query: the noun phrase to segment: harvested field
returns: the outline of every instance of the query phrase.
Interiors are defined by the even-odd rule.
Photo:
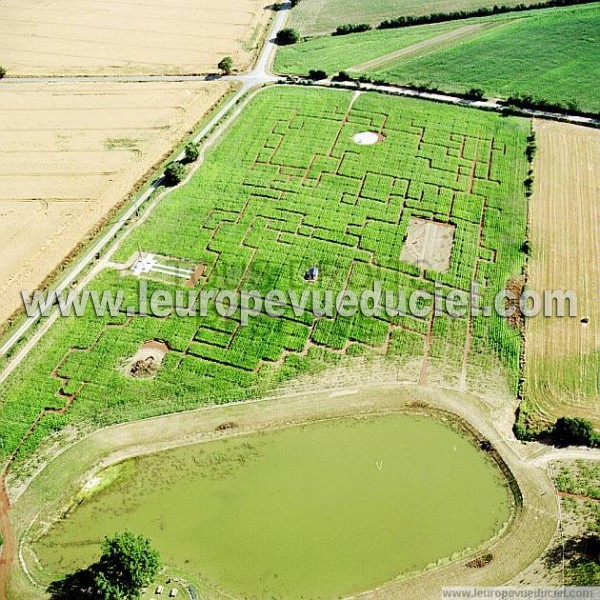
[[[533,255],[529,268],[529,286],[537,291],[561,289],[577,291],[578,318],[535,318],[528,322],[526,352],[526,406],[535,409],[535,415],[554,419],[563,415],[590,417],[600,424],[599,366],[600,362],[600,300],[598,283],[600,279],[600,160],[600,131],[545,121],[535,121],[538,151],[535,163],[535,189],[531,206],[531,235]],[[588,319],[587,325],[581,322],[582,317]]]
[[[264,9],[268,3],[261,0],[208,0],[198,3],[188,1],[174,3],[151,0],[138,4],[116,0],[100,3],[90,3],[83,0],[34,0],[24,3],[17,0],[7,0],[2,3],[0,18],[3,34],[0,40],[0,56],[10,75],[36,75],[173,74],[215,72],[218,61],[226,55],[231,55],[237,68],[245,69],[249,66],[271,12]]]
[[[35,289],[110,210],[124,199],[138,181],[193,127],[229,87],[224,83],[195,83],[109,84],[88,83],[51,85],[46,84],[22,86],[3,84],[0,119],[3,136],[0,156],[0,321],[5,320],[21,305],[18,291]]]

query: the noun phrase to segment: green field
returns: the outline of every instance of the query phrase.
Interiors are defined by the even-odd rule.
[[[496,24],[466,38],[428,48],[421,53],[409,54],[366,71],[366,75],[398,84],[431,85],[445,91],[463,93],[474,87],[481,88],[487,97],[507,97],[517,94],[528,95],[556,103],[573,103],[579,110],[600,113],[600,89],[596,82],[600,79],[600,65],[596,59],[600,27],[600,4],[573,8],[540,10],[477,20],[481,23]],[[332,74],[440,34],[474,20],[430,26],[377,31],[346,36],[318,38],[279,50],[276,66],[281,72],[306,74],[309,69],[322,68]]]
[[[419,26],[388,30],[375,30],[363,33],[343,36],[327,36],[315,38],[293,45],[280,48],[277,53],[275,61],[275,72],[286,74],[306,74],[311,69],[323,69],[330,75],[381,56],[435,37],[463,26],[465,22],[461,21]],[[470,19],[466,23],[471,23]]]
[[[438,12],[449,12],[465,10],[472,10],[483,7],[489,7],[498,4],[510,6],[520,4],[520,0],[504,0],[500,3],[489,0],[374,0],[367,2],[360,0],[303,0],[293,9],[289,20],[290,26],[298,28],[302,35],[307,36],[328,33],[336,29],[339,25],[351,23],[368,23],[374,26],[386,19],[402,16],[417,16],[426,15]]]
[[[474,278],[481,284],[482,301],[489,304],[511,275],[522,271],[527,206],[523,183],[528,170],[524,151],[531,124],[524,119],[388,96],[279,86],[260,93],[245,109],[188,185],[172,192],[124,242],[114,260],[127,261],[140,248],[186,265],[205,264],[206,289],[284,290],[370,288],[376,279],[388,290],[434,290],[434,280],[441,281],[443,295],[452,287],[468,291]],[[239,313],[225,319],[214,312],[207,318],[138,316],[62,318],[0,390],[0,447],[3,459],[15,451],[43,408],[70,406],[65,414],[47,414],[20,448],[17,459],[28,457],[48,435],[72,423],[89,428],[216,403],[257,397],[298,373],[320,369],[353,355],[387,356],[392,366],[417,363],[410,377],[418,380],[423,355],[432,378],[449,386],[467,385],[470,390],[484,388],[482,373],[507,374],[514,391],[518,380],[520,337],[501,317],[453,318],[443,313],[430,319],[410,316],[371,318],[318,318],[309,312],[298,318],[290,306],[283,318],[259,316],[240,328]],[[410,218],[416,216],[456,226],[448,273],[433,272],[399,261]],[[145,341],[166,340],[170,349],[155,379],[133,379],[122,368]],[[124,290],[125,305],[136,304],[139,279],[126,272],[107,268],[92,284],[97,289]],[[351,136],[366,129],[383,133],[385,140],[372,146],[357,146]],[[174,284],[158,276],[145,278],[150,290],[174,288]],[[302,277],[308,267],[317,264],[322,272],[317,284],[307,284]]]
[[[500,531],[510,516],[512,497],[499,470],[468,440],[435,418],[398,415],[334,421],[198,445],[135,459],[121,465],[119,479],[84,502],[33,545],[44,569],[57,576],[86,566],[97,559],[102,537],[127,528],[149,536],[167,564],[243,598],[332,598],[372,588],[403,573],[414,572],[453,554],[472,551]]]
[[[516,94],[529,94],[552,102],[573,103],[581,110],[600,113],[600,89],[597,83],[600,78],[600,65],[597,60],[600,28],[600,4],[555,12],[549,11],[520,20],[512,21],[510,25],[487,32],[478,37],[420,58],[388,66],[376,75],[395,82],[429,83],[449,91],[465,92],[472,87],[482,88],[488,97],[506,97]]]

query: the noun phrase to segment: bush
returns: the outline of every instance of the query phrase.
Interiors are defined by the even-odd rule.
[[[336,29],[332,34],[333,36],[340,35],[346,35],[354,33],[358,33],[368,31],[372,29],[371,25],[364,23],[360,24],[347,24],[339,26]]]
[[[296,29],[290,28],[284,28],[279,31],[276,36],[276,43],[281,46],[292,45],[299,41],[300,37],[299,33]]]
[[[180,162],[172,162],[166,167],[164,175],[164,181],[165,185],[169,186],[173,186],[178,184],[185,178],[186,174],[186,170],[184,165]]]
[[[315,70],[311,69],[308,74],[308,78],[314,81],[322,80],[327,78],[328,77],[327,73],[323,70]]]
[[[561,417],[556,421],[554,432],[556,439],[561,443],[567,445],[581,445],[591,447],[595,447],[598,443],[599,439],[590,420],[576,417],[575,418]]]
[[[0,79],[4,78],[6,74],[6,69],[4,67],[0,66]]]
[[[232,72],[234,64],[231,56],[225,56],[217,65],[218,68],[223,74],[228,75]]]
[[[343,82],[352,81],[353,79],[348,73],[344,71],[340,71],[337,75],[333,76],[332,79],[334,81]]]
[[[301,0],[290,0],[291,7],[294,8],[300,1]]]
[[[189,142],[185,147],[185,157],[184,161],[188,164],[197,160],[199,156],[199,145],[193,142]]]
[[[482,89],[478,88],[472,88],[465,94],[464,95],[466,99],[478,101],[484,100],[484,92]]]

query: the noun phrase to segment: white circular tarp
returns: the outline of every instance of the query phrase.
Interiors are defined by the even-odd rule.
[[[356,143],[360,145],[371,145],[376,143],[381,140],[380,134],[370,131],[364,131],[366,132],[361,132],[354,135],[352,139]]]

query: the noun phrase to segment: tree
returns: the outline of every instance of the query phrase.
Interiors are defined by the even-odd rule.
[[[290,45],[294,44],[299,41],[300,37],[299,33],[296,29],[290,28],[284,28],[277,32],[276,39],[276,43],[281,46]]]
[[[141,589],[151,583],[157,575],[161,567],[160,556],[158,552],[152,548],[149,540],[142,536],[137,536],[127,531],[110,537],[106,537],[102,545],[102,555],[98,564],[94,580],[101,597],[105,600],[127,600],[139,598]]]
[[[224,75],[228,75],[232,72],[234,64],[232,56],[225,56],[218,64],[218,69],[221,70]]]
[[[164,177],[164,181],[167,186],[174,186],[181,182],[185,178],[186,172],[185,166],[180,162],[172,162],[166,167]]]
[[[0,79],[4,78],[6,74],[6,69],[4,67],[0,66]]]
[[[193,142],[189,142],[185,147],[185,162],[188,163],[194,162],[198,159],[199,155],[199,149],[198,144]]]
[[[554,432],[557,439],[560,443],[571,445],[583,445],[591,447],[595,446],[598,441],[598,437],[591,422],[587,419],[579,418],[560,417],[556,422]]]
[[[290,0],[290,4],[292,8],[293,8],[299,4],[300,0]]]
[[[484,91],[480,88],[471,88],[467,93],[466,91],[465,97],[468,99],[478,101],[484,100]]]
[[[327,78],[327,73],[323,70],[317,70],[311,69],[308,74],[308,78],[314,81],[322,80]]]

